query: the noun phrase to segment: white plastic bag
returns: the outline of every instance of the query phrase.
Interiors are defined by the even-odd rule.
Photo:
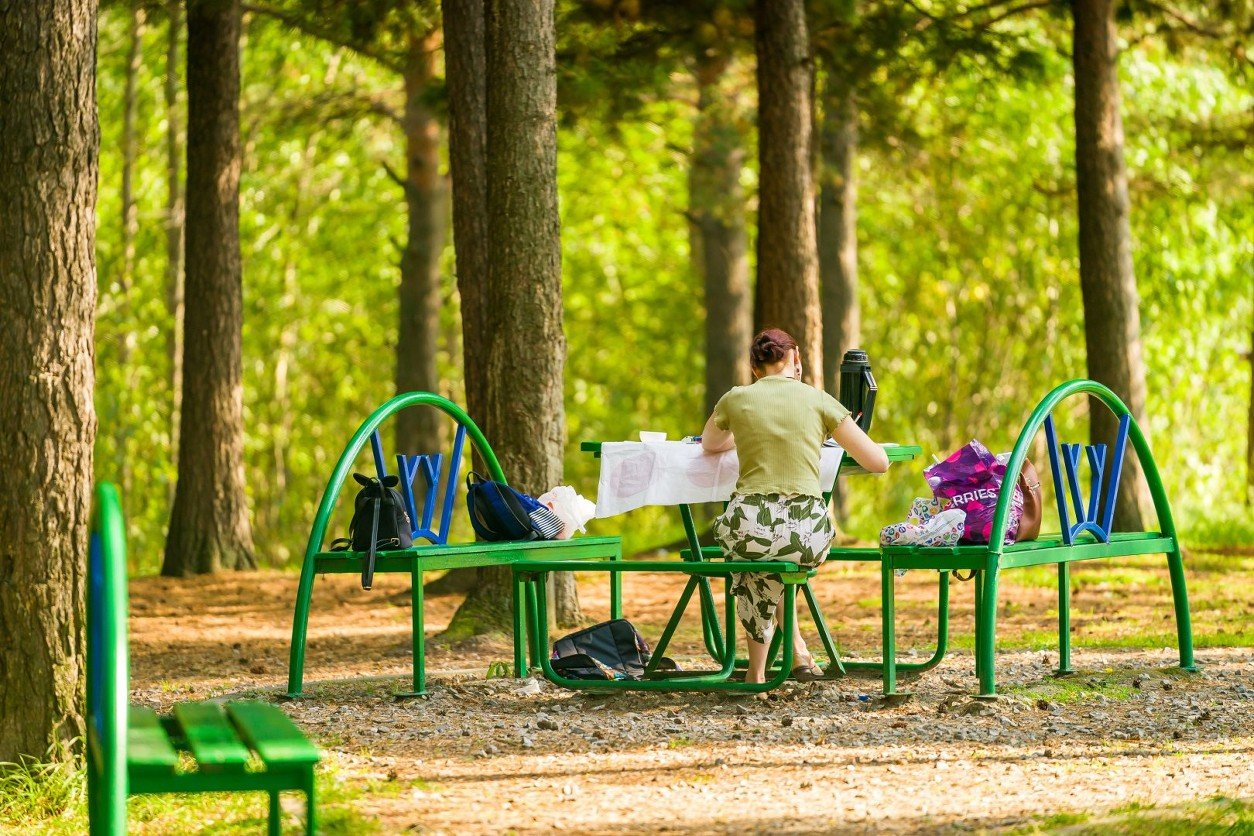
[[[583,532],[587,522],[595,516],[596,510],[595,504],[580,495],[571,486],[559,485],[536,499],[551,510],[563,521],[563,529],[555,539],[570,539],[576,531]]]

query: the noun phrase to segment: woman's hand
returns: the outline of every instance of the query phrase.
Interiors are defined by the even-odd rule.
[[[852,456],[857,463],[870,473],[885,473],[890,465],[886,452],[866,434],[851,416],[840,423],[832,436],[846,453]]]

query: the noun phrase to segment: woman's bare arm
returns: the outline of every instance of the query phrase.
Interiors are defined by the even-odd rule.
[[[702,436],[702,445],[705,452],[716,453],[732,449],[735,445],[734,437],[731,431],[717,428],[712,414],[705,424]]]
[[[860,465],[869,472],[878,473],[885,473],[890,465],[885,451],[863,431],[852,418],[847,418],[838,425],[833,437],[838,444]]]

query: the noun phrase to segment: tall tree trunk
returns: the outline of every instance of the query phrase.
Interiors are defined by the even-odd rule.
[[[755,317],[758,327],[781,327],[796,339],[803,354],[804,380],[814,385],[821,385],[823,374],[822,312],[820,306],[811,156],[811,65],[804,0],[756,0],[756,43],[759,102],[759,224]]]
[[[187,86],[188,90],[185,348],[185,389],[180,431],[179,475],[161,574],[179,576],[256,567],[245,489],[242,388],[242,285],[238,217],[238,190],[241,162],[238,113],[240,13],[239,0],[190,0],[188,7]]]
[[[706,414],[711,413],[719,398],[733,386],[747,384],[750,378],[747,351],[751,338],[752,318],[744,205],[746,200],[740,181],[745,155],[734,96],[724,89],[724,74],[730,60],[725,56],[701,56],[697,58],[698,110],[694,132],[694,150],[689,173],[689,214],[694,268],[704,283],[706,318]]]
[[[491,438],[491,428],[487,426],[487,346],[493,335],[487,330],[486,289],[488,278],[487,242],[488,238],[486,162],[486,45],[484,27],[484,0],[446,0],[441,5],[445,53],[445,75],[449,112],[449,153],[456,276],[463,336],[462,351],[466,411]],[[486,569],[453,570],[428,588],[443,591],[468,591],[478,582],[490,583]]]
[[[484,20],[486,51],[486,182],[488,279],[483,299],[488,331],[494,335],[486,347],[484,422],[507,477],[519,488],[535,495],[560,482],[564,441],[563,375],[565,342],[562,326],[560,229],[556,185],[556,113],[554,0],[488,0]],[[480,582],[455,614],[448,633],[454,636],[503,626],[509,622],[511,583],[507,568],[480,572]],[[554,593],[559,624],[579,620],[572,582],[569,578]],[[480,339],[483,335],[466,331],[466,343]]]
[[[0,565],[0,718],[0,762],[16,762],[22,757],[68,759],[73,741],[85,734],[82,700],[85,665],[83,631],[84,587],[96,425],[93,403],[93,350],[96,283],[94,254],[99,135],[95,89],[96,3],[92,0],[0,4],[0,167],[0,201],[5,217],[0,226],[0,428],[0,498],[6,509],[0,516]]]
[[[440,326],[440,259],[443,248],[446,219],[445,188],[439,171],[441,127],[428,102],[436,72],[436,52],[439,46],[438,29],[410,39],[404,77],[406,100],[403,122],[406,136],[406,172],[404,184],[408,217],[408,238],[401,262],[396,378],[397,391],[440,391],[436,359]],[[397,450],[409,453],[435,453],[441,449],[442,415],[435,409],[409,409],[397,415]]]
[[[1250,381],[1249,402],[1247,422],[1247,464],[1246,487],[1246,506],[1254,505],[1254,329],[1252,329],[1250,351],[1247,357],[1250,364]]]
[[[177,469],[180,440],[179,436],[183,383],[184,321],[183,243],[183,196],[180,165],[181,147],[180,133],[181,117],[179,105],[179,41],[182,28],[182,0],[171,0],[165,5],[168,19],[164,89],[164,100],[167,124],[166,141],[166,176],[167,192],[165,218],[166,267],[166,296],[171,325],[167,345],[170,372],[169,383],[171,404],[170,423],[172,465]],[[175,485],[171,481],[168,501],[173,502]]]
[[[1080,268],[1089,377],[1108,386],[1123,399],[1139,423],[1144,423],[1146,389],[1140,330],[1139,299],[1132,261],[1129,210],[1117,70],[1118,47],[1113,0],[1077,0],[1072,4],[1074,27],[1075,116]],[[1130,456],[1126,461],[1115,513],[1115,526],[1122,530],[1140,530],[1153,512],[1139,464]],[[1095,402],[1091,406],[1091,442],[1112,443],[1118,422],[1105,407]]]
[[[120,309],[131,317],[138,306],[134,294],[135,269],[137,252],[136,241],[139,231],[137,202],[135,198],[134,178],[139,150],[138,133],[138,76],[142,66],[142,50],[146,11],[136,0],[132,0],[123,96],[122,163],[120,191],[122,260],[118,275]],[[129,441],[132,431],[127,421],[118,421],[113,430],[115,436],[117,477],[123,497],[129,495],[132,483]],[[134,376],[131,366],[132,350],[136,342],[138,328],[122,335],[119,348],[118,363],[122,374],[120,391],[117,396],[124,406],[134,395]],[[119,416],[127,415],[130,411],[124,408],[117,410]]]
[[[841,85],[829,75],[823,86],[823,117],[820,134],[821,161],[819,175],[820,193],[818,227],[818,247],[823,315],[824,387],[835,395],[839,390],[839,368],[845,351],[857,346],[860,336],[860,310],[858,301],[857,232],[857,190],[855,164],[858,142],[858,110],[854,91],[846,85]]]
[[[857,247],[857,187],[855,167],[858,142],[858,109],[855,91],[849,83],[836,79],[830,65],[822,87],[822,120],[817,144],[820,152],[818,166],[819,201],[818,218],[818,251],[823,314],[824,388],[834,395],[839,394],[840,365],[846,351],[857,346],[860,336],[860,311],[858,298]],[[837,522],[842,524],[846,517],[845,478],[840,478],[834,487],[832,509]]]

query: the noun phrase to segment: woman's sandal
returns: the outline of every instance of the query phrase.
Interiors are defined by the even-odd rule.
[[[790,676],[794,681],[803,682],[810,682],[822,679],[824,678],[824,672],[816,663],[812,663],[799,665],[792,669]]]

